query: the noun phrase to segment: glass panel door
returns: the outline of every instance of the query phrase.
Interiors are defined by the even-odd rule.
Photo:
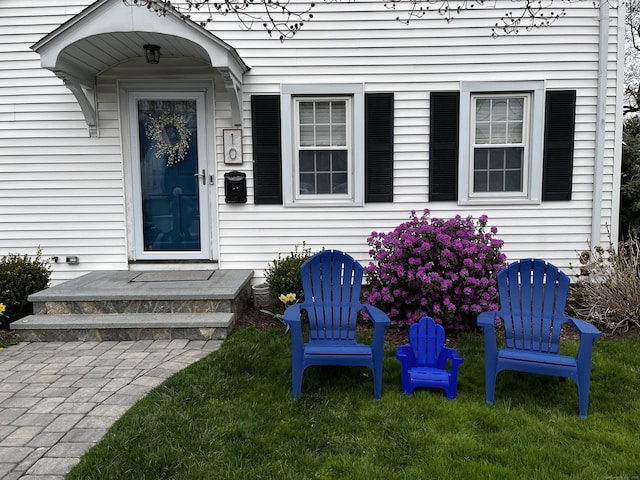
[[[184,96],[177,98],[162,98],[138,95],[133,98],[130,107],[137,121],[132,143],[134,170],[134,193],[137,202],[134,207],[136,254],[138,259],[186,259],[209,258],[208,246],[207,177],[206,155],[203,154],[206,147],[199,134],[203,130],[201,96],[193,93],[191,98]]]

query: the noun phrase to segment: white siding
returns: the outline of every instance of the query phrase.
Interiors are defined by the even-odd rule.
[[[598,56],[598,11],[586,2],[566,4],[567,16],[551,27],[495,39],[490,36],[491,28],[504,11],[516,7],[510,2],[498,2],[496,10],[478,9],[464,12],[449,24],[434,12],[405,26],[394,20],[396,12],[384,9],[380,3],[368,2],[329,4],[318,2],[313,21],[293,38],[282,43],[277,40],[265,41],[262,31],[237,32],[227,18],[212,25],[216,33],[234,45],[252,70],[245,78],[245,171],[252,177],[249,94],[279,93],[280,83],[363,83],[367,92],[395,92],[394,204],[370,204],[362,208],[281,208],[277,206],[221,205],[220,226],[221,261],[224,267],[263,268],[280,253],[286,253],[304,241],[315,250],[324,247],[344,248],[366,263],[369,259],[366,240],[372,231],[389,231],[408,218],[410,211],[429,208],[433,216],[444,217],[488,214],[489,224],[499,227],[498,237],[505,240],[505,251],[510,259],[526,256],[542,256],[565,268],[576,260],[576,252],[586,248],[591,232]],[[460,81],[491,81],[504,80],[544,80],[546,89],[577,89],[573,200],[569,202],[544,202],[540,205],[522,206],[460,206],[453,202],[428,203],[429,95],[431,91],[458,90]],[[619,11],[612,9],[608,75],[607,122],[601,236],[602,243],[607,242],[606,225],[617,227],[617,218],[612,218],[613,200],[616,102],[617,39],[615,35]]]
[[[71,93],[54,74],[41,68],[39,58],[29,47],[84,8],[87,1],[72,1],[52,2],[31,0],[0,3],[0,232],[0,255],[10,252],[34,254],[39,245],[45,258],[57,256],[60,262],[53,265],[53,283],[93,270],[127,269],[121,152],[118,130],[97,138],[89,138],[87,127],[77,102]],[[67,265],[64,258],[74,254],[81,260],[78,266]]]
[[[429,208],[435,217],[488,214],[489,224],[497,226],[508,257],[542,256],[566,268],[586,246],[591,233],[598,59],[598,11],[588,2],[564,3],[568,15],[550,27],[493,39],[490,30],[504,12],[515,7],[511,1],[499,0],[494,8],[478,8],[464,12],[448,23],[434,11],[406,26],[394,20],[400,12],[385,9],[382,2],[316,2],[313,19],[295,37],[284,42],[268,38],[262,29],[242,30],[232,16],[219,17],[207,28],[235,48],[251,69],[244,77],[243,165],[224,165],[222,155],[222,129],[231,126],[231,108],[222,84],[217,81],[215,93],[217,164],[218,239],[220,268],[255,268],[258,277],[270,261],[305,241],[314,251],[322,247],[345,249],[364,262],[368,261],[367,238],[372,231],[388,231],[409,217],[409,211]],[[127,268],[124,193],[115,69],[99,80],[99,138],[88,138],[83,118],[73,96],[50,72],[40,69],[38,58],[28,47],[90,2],[79,1],[57,2],[64,7],[43,7],[51,2],[16,0],[0,4],[0,225],[0,251],[32,251],[40,244],[46,255],[80,255],[80,266],[56,265],[55,279],[64,279],[92,269]],[[454,202],[428,203],[430,91],[458,90],[461,81],[507,80],[544,80],[546,89],[577,89],[573,200],[526,206],[459,206]],[[250,104],[251,94],[278,94],[285,83],[363,83],[366,92],[395,92],[394,204],[375,203],[353,208],[285,208],[275,205],[253,205],[253,183]],[[622,11],[611,8],[609,46],[607,114],[601,238],[606,243],[606,224],[617,230],[617,193],[612,193],[619,168],[616,122],[620,122],[616,108],[618,53],[617,23]],[[224,203],[223,173],[240,169],[247,174],[248,204],[230,205]]]

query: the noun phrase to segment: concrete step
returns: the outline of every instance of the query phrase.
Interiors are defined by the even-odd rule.
[[[209,312],[207,313],[137,313],[115,314],[64,314],[32,315],[11,323],[10,327],[25,341],[113,341],[175,339],[203,340],[224,339],[234,324],[237,315],[232,312]]]

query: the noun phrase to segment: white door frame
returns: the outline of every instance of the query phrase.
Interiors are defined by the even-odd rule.
[[[208,262],[217,260],[217,209],[214,180],[216,176],[215,167],[215,139],[209,132],[214,132],[213,95],[212,82],[167,82],[129,81],[119,83],[119,95],[122,124],[122,146],[125,172],[127,223],[128,256],[131,261],[203,261]],[[200,220],[200,231],[201,251],[144,251],[142,224],[141,190],[137,114],[137,101],[141,99],[184,100],[195,100],[198,111],[197,125],[198,133],[198,173],[205,172],[205,177],[198,177]]]

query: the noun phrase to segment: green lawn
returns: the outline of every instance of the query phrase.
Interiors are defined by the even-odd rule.
[[[637,478],[640,473],[640,339],[598,340],[594,346],[589,416],[583,420],[578,417],[576,384],[551,377],[505,372],[499,374],[494,407],[484,401],[484,375],[482,337],[471,335],[460,338],[457,349],[466,362],[461,366],[457,400],[448,401],[440,390],[419,390],[410,397],[400,392],[400,365],[395,359],[395,346],[387,346],[382,401],[374,402],[371,376],[367,369],[351,367],[311,367],[305,372],[301,399],[291,401],[289,339],[281,330],[261,331],[248,328],[226,340],[220,350],[170,378],[134,406],[81,461],[68,475],[68,479],[407,479],[578,479]]]

